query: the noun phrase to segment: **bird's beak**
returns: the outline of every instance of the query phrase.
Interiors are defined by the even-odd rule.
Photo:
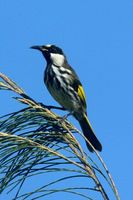
[[[33,46],[29,48],[35,49],[41,51],[48,51],[47,47],[45,46]]]
[[[41,51],[42,50],[42,46],[33,46],[29,48],[39,50]]]

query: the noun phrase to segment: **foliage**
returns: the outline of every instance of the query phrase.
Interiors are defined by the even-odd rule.
[[[92,147],[95,153],[85,152],[76,138],[79,135],[86,140],[82,133],[66,120],[51,111],[50,107],[42,104],[38,103],[30,97],[10,79],[1,73],[0,89],[3,90],[9,90],[17,94],[16,100],[26,105],[24,109],[5,115],[0,118],[0,174],[1,172],[0,181],[0,192],[6,191],[11,192],[12,190],[16,191],[15,199],[41,199],[48,195],[60,192],[70,193],[75,195],[79,195],[83,199],[94,199],[96,191],[102,199],[109,200],[109,195],[104,188],[104,185],[109,185],[114,194],[114,198],[118,200],[120,199],[116,188],[112,178],[104,162],[96,150]],[[27,180],[32,180],[35,176],[41,176],[43,180],[45,176],[47,177],[43,183],[32,191],[27,191],[26,193],[22,193],[22,188]],[[84,180],[88,180],[88,185],[80,184],[74,185],[77,179],[79,183],[84,183]],[[49,182],[47,182],[49,174],[54,174],[53,178],[49,179]],[[61,184],[66,182],[67,184]],[[91,144],[87,141],[91,146]]]

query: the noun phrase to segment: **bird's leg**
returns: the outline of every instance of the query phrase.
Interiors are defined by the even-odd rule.
[[[44,105],[43,103],[39,103],[41,106],[50,110],[51,109],[65,110],[67,110],[63,107],[51,106]],[[58,122],[62,123],[63,122],[70,116],[74,114],[73,113],[72,111],[68,113],[62,117],[60,117]]]
[[[41,106],[50,110],[52,109],[65,110],[65,108],[61,107],[53,106],[49,106],[42,104],[44,103],[39,103]]]
[[[53,106],[48,106],[50,110],[51,109],[55,109],[62,110],[67,110],[63,107]]]

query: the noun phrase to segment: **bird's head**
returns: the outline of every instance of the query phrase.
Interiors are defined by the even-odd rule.
[[[50,44],[46,45],[38,46],[33,46],[30,48],[35,49],[36,49],[40,51],[41,51],[45,58],[47,62],[47,63],[51,63],[57,65],[57,66],[61,66],[64,62],[65,60],[65,56],[61,48],[58,47],[54,45],[49,45]]]

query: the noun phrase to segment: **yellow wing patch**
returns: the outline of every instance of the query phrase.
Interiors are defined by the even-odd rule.
[[[82,86],[80,84],[78,87],[78,94],[81,100],[85,107],[86,107],[86,100],[85,93]]]

